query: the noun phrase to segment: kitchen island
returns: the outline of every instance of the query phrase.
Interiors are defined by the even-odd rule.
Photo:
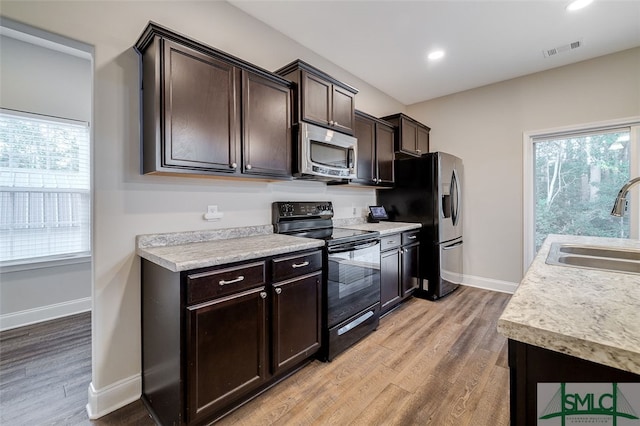
[[[640,250],[640,241],[610,238],[551,235],[546,240],[498,321],[498,332],[509,339],[509,364],[511,371],[511,424],[536,424],[544,405],[537,402],[538,383],[598,383],[611,382],[640,383],[640,275],[574,267],[550,265],[546,263],[552,244],[557,242]]]

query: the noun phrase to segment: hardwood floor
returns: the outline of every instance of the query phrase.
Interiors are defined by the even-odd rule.
[[[329,363],[314,361],[300,371],[222,419],[219,425],[451,425],[496,426],[509,424],[509,380],[506,339],[496,333],[496,322],[510,295],[467,287],[462,288],[436,303],[419,299],[411,299],[381,320],[378,330]],[[57,424],[64,425],[154,425],[140,400],[96,421],[89,421],[85,409],[90,375],[90,318],[87,313],[72,317],[0,333],[0,424],[23,425]]]

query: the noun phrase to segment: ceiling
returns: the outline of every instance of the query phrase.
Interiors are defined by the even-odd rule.
[[[526,1],[522,0],[498,1],[472,0],[422,1],[344,0],[227,0],[232,4],[406,105],[589,59],[640,45],[640,0],[596,0],[586,8],[573,12],[566,11],[569,0]],[[426,61],[426,54],[434,49],[443,49],[447,52],[442,60]],[[557,54],[545,57],[544,51],[560,47]],[[580,47],[563,51],[565,46],[580,41]]]

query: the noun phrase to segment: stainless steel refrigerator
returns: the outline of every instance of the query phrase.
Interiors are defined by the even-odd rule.
[[[436,151],[417,158],[399,159],[394,162],[395,172],[395,185],[394,189],[377,189],[377,203],[385,207],[391,221],[406,222],[418,222],[422,224],[420,236],[420,286],[415,296],[436,300],[452,292],[461,282],[463,271],[462,267],[463,253],[462,208],[461,198],[462,194],[463,168],[462,160],[452,155]]]

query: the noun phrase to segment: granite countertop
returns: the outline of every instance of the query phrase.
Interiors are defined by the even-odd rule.
[[[498,332],[510,339],[537,346],[634,373],[640,375],[640,275],[545,264],[552,242],[563,242],[636,249],[640,250],[640,241],[610,238],[549,235],[498,321]]]
[[[174,272],[219,265],[325,246],[324,241],[315,239],[290,236],[270,233],[271,225],[263,229],[253,228],[233,228],[216,231],[191,232],[147,235],[137,236],[137,252],[139,256]]]
[[[367,223],[339,225],[334,224],[334,226],[339,226],[343,228],[370,231],[377,231],[382,236],[393,234],[415,229],[419,229],[422,225],[419,223],[393,222],[380,222],[376,223]]]
[[[273,225],[247,227],[212,230],[140,235],[136,239],[136,252],[139,256],[174,272],[219,265],[325,246],[323,240],[291,236],[273,233]],[[421,228],[420,224],[414,223],[392,222],[366,223],[363,218],[334,219],[334,226],[352,229],[378,231],[382,235],[391,234]]]

